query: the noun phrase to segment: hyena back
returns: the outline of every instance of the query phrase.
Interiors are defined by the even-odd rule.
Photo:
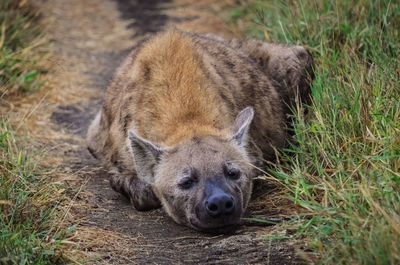
[[[252,189],[252,179],[256,174],[254,168],[262,166],[262,160],[272,161],[275,156],[275,150],[284,147],[288,132],[288,115],[296,100],[308,101],[310,93],[309,85],[312,77],[313,59],[302,46],[287,46],[254,41],[226,40],[218,36],[185,33],[176,31],[168,31],[152,38],[133,51],[118,70],[107,90],[103,106],[89,128],[87,137],[88,147],[92,154],[99,159],[109,171],[111,187],[127,196],[138,210],[148,210],[162,206],[176,222],[201,230],[212,230],[237,224],[246,209]]]

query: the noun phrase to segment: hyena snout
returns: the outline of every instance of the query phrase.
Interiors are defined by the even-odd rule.
[[[217,218],[225,216],[232,216],[235,211],[235,201],[232,195],[228,194],[222,190],[220,189],[216,189],[216,191],[210,197],[206,199],[204,203],[204,207],[207,213],[210,217]]]
[[[208,182],[205,187],[204,197],[198,204],[195,210],[197,219],[191,224],[201,230],[210,231],[217,229],[233,227],[238,224],[242,215],[241,199],[239,195],[231,192],[227,185],[220,185],[220,183],[212,182]]]

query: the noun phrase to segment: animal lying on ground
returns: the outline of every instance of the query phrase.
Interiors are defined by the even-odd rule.
[[[274,161],[276,150],[284,146],[288,136],[290,107],[295,105],[296,100],[306,102],[310,100],[313,61],[312,57],[303,47],[273,44],[254,40],[227,40],[215,35],[206,35],[187,33],[174,30],[158,34],[132,51],[118,70],[107,90],[103,106],[90,126],[87,135],[88,150],[100,160],[108,171],[112,188],[128,197],[137,210],[149,210],[162,206],[176,222],[203,231],[212,231],[238,224],[246,209],[252,191],[253,179],[257,174],[256,167],[262,167],[264,160]]]

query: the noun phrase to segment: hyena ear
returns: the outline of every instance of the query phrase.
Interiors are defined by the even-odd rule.
[[[131,146],[138,176],[140,178],[148,183],[152,183],[154,178],[154,174],[153,169],[155,165],[159,162],[161,156],[165,150],[149,141],[144,139],[137,135],[134,131],[130,130],[128,133]]]
[[[242,110],[237,116],[234,123],[234,129],[232,139],[236,140],[239,145],[244,147],[247,143],[247,136],[250,124],[253,119],[254,115],[254,111],[252,107],[249,106]]]

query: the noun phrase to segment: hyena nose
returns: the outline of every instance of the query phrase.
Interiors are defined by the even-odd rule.
[[[229,194],[218,194],[210,197],[206,200],[205,205],[206,210],[208,214],[212,217],[218,217],[222,215],[230,215],[234,212],[235,208],[235,203],[233,197],[228,195]]]

